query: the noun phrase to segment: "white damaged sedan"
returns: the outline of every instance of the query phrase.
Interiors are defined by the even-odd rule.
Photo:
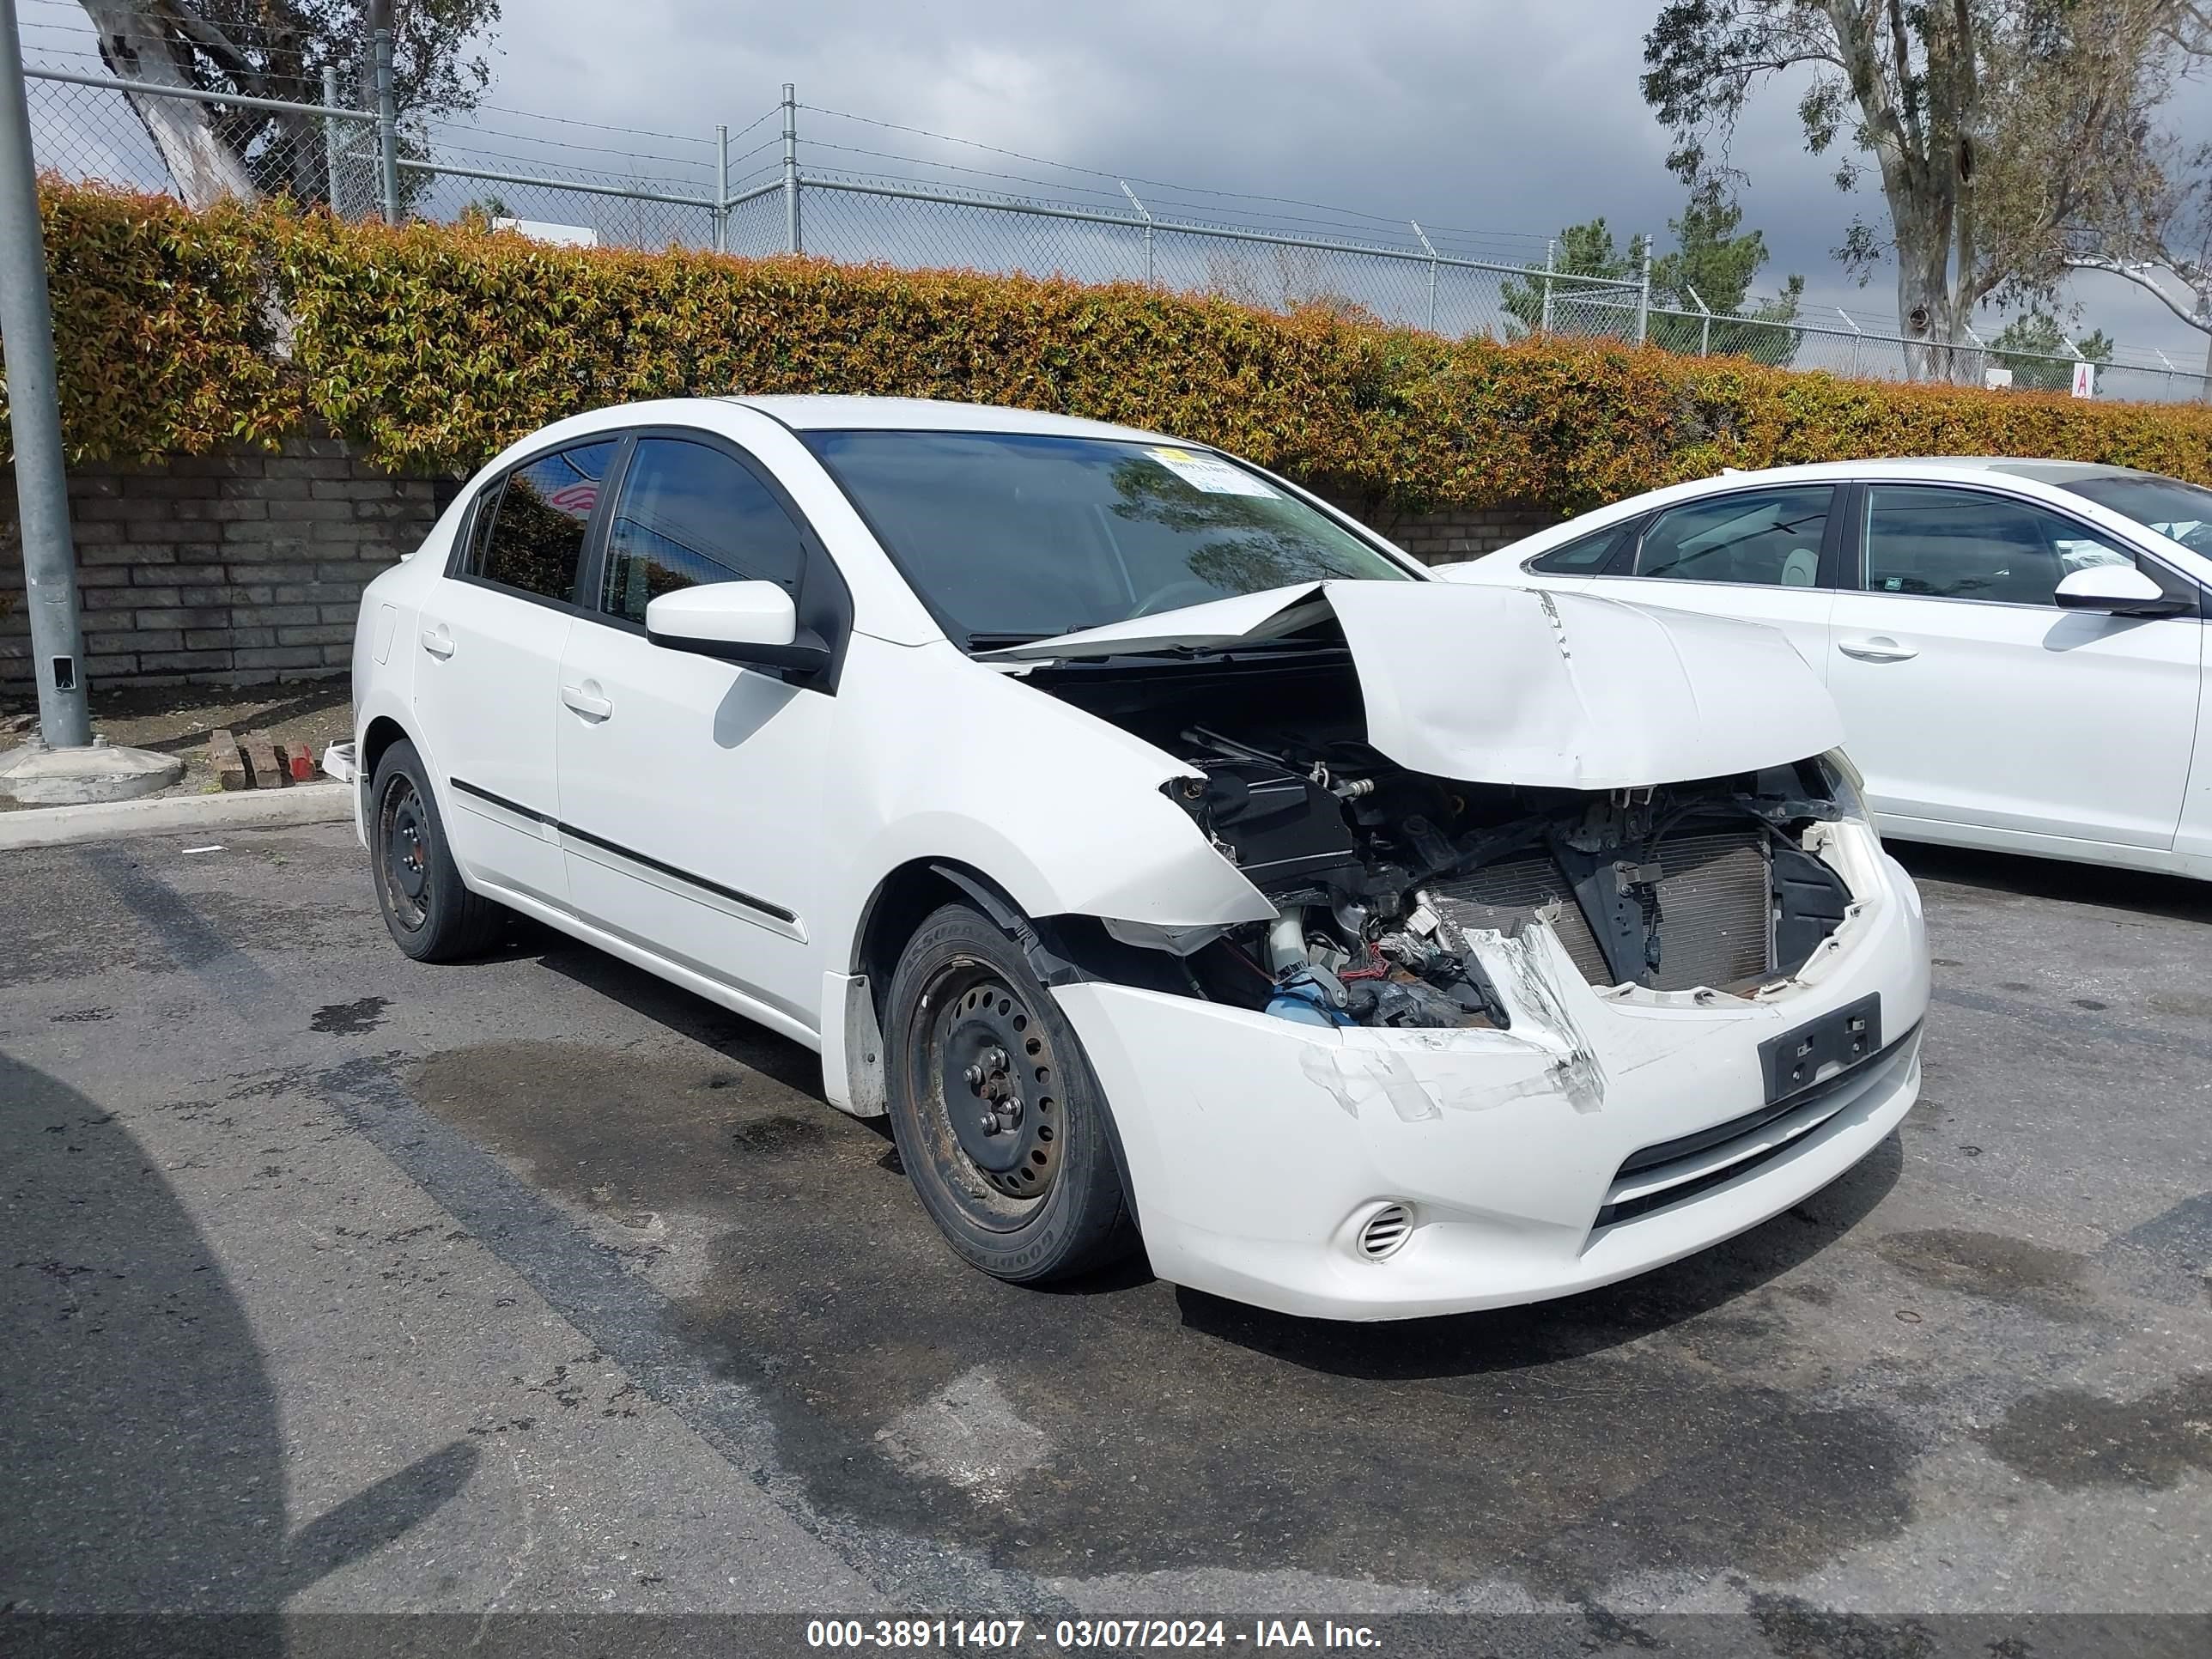
[[[1623,1279],[1749,1228],[1838,1177],[1886,1138],[1916,1099],[1929,970],[1917,895],[1867,821],[1827,696],[1780,633],[1589,597],[1439,583],[1379,537],[1294,486],[1217,451],[1110,425],[1018,411],[891,399],[754,398],[640,403],[562,421],[510,447],[464,489],[417,553],[366,591],[353,664],[359,827],[392,938],[419,960],[465,958],[520,911],[817,1049],[830,1103],[889,1123],[921,1202],[963,1258],[1010,1281],[1069,1276],[1142,1246],[1163,1279],[1295,1314],[1377,1320],[1525,1303]]]

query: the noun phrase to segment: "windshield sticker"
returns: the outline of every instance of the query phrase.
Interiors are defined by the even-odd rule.
[[[1154,460],[1203,493],[1278,500],[1280,494],[1262,480],[1217,458],[1175,447],[1154,447],[1145,452]]]

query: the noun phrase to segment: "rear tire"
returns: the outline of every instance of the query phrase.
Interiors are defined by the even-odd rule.
[[[480,955],[499,939],[508,915],[501,906],[468,890],[453,858],[427,771],[410,741],[394,742],[380,758],[373,781],[368,826],[372,870],[380,910],[394,941],[406,956],[418,961],[445,963]]]
[[[925,1207],[957,1254],[974,1267],[1010,1283],[1037,1283],[1093,1271],[1130,1254],[1136,1244],[1112,1147],[1104,1099],[1073,1030],[1004,931],[968,904],[952,903],[927,916],[906,947],[890,981],[887,1010],[889,1118],[902,1162]]]

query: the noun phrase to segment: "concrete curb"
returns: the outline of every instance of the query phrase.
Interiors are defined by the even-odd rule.
[[[202,832],[349,821],[353,817],[355,793],[351,784],[331,782],[237,793],[178,796],[62,807],[29,808],[0,813],[0,851],[179,832]]]

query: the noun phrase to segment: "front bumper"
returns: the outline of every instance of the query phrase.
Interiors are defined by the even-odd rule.
[[[1707,994],[1601,990],[1586,984],[1548,925],[1470,939],[1513,1017],[1510,1031],[1313,1028],[1221,1005],[1094,981],[1054,992],[1081,1038],[1110,1106],[1153,1270],[1168,1280],[1291,1314],[1354,1320],[1411,1317],[1530,1302],[1607,1284],[1680,1258],[1760,1223],[1837,1178],[1881,1144],[1916,1100],[1929,982],[1924,926],[1911,881],[1862,826],[1832,828],[1827,854],[1860,898],[1832,939],[1785,988],[1755,1000]],[[1767,1095],[1759,1044],[1878,991],[1887,1048],[1817,1090],[1799,1110],[1759,1123]],[[1356,1243],[1362,1223],[1388,1202],[1408,1206],[1416,1226],[1405,1245],[1381,1261],[1364,1257]],[[1656,1168],[1621,1175],[1634,1153],[1743,1118],[1753,1127]]]

